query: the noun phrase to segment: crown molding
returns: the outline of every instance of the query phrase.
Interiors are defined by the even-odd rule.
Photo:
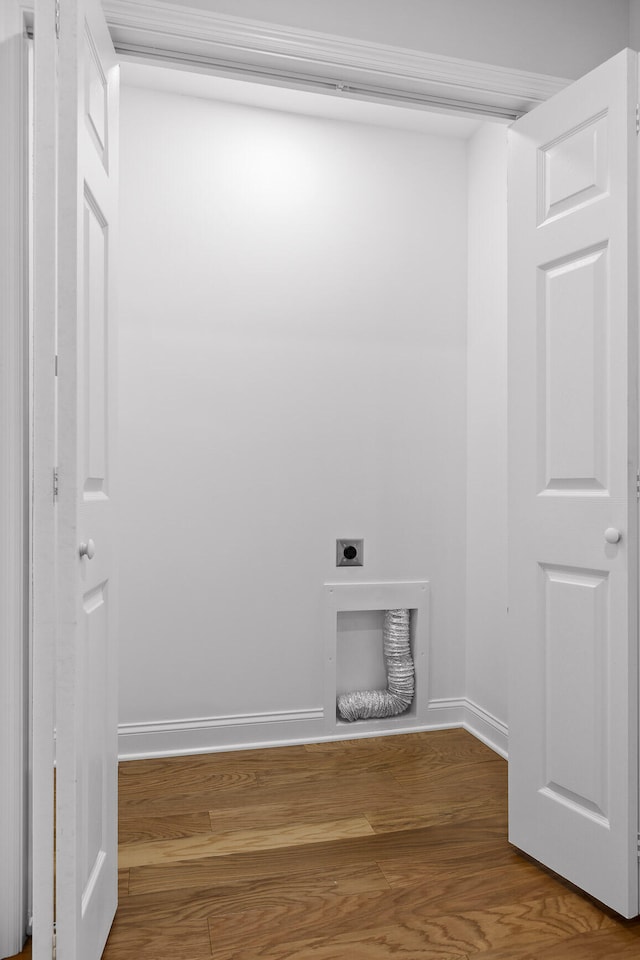
[[[176,59],[223,72],[254,72],[257,79],[285,77],[291,82],[319,82],[334,89],[360,87],[429,99],[486,107],[489,112],[523,113],[569,84],[568,80],[403,48],[225,15],[157,0],[102,0],[114,43],[122,53],[142,59]]]

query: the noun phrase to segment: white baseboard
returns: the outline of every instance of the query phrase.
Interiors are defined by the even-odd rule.
[[[508,759],[508,729],[507,725],[469,699],[465,700],[463,727],[505,759]]]
[[[364,738],[384,734],[395,735],[442,729],[463,727],[503,757],[507,757],[507,727],[476,704],[464,698],[432,699],[428,705],[426,719],[418,721],[416,717],[394,718],[388,729],[381,729],[381,721],[370,727],[366,722],[350,725],[328,734],[324,710],[320,708],[286,711],[120,724],[119,729],[119,760],[129,760],[292,745],[331,740]]]
[[[118,730],[119,760],[127,760],[243,749],[265,746],[287,745],[298,742],[310,742],[320,738],[323,727],[324,711],[321,707],[294,711],[275,711],[259,713],[120,724]]]
[[[427,715],[429,721],[426,729],[435,729],[458,728],[464,726],[465,708],[467,701],[463,698],[441,698],[429,700]]]

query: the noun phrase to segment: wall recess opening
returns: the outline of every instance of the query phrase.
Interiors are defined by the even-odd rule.
[[[427,658],[429,613],[429,581],[373,581],[369,582],[334,582],[324,584],[326,601],[324,623],[326,651],[325,663],[324,706],[327,734],[344,734],[346,730],[352,731],[347,736],[367,736],[373,733],[417,729],[426,722],[429,708]],[[386,612],[401,611],[409,612],[409,648],[414,666],[414,697],[407,709],[396,715],[344,720],[338,715],[336,698],[354,691],[384,690],[389,682],[384,654],[384,629]]]
[[[337,613],[337,650],[336,673],[337,713],[339,721],[375,720],[396,717],[408,712],[413,704],[415,685],[415,671],[412,649],[415,645],[415,610],[405,608],[385,611],[356,611]],[[382,669],[373,684],[365,685],[362,681],[367,665],[378,665],[382,654]],[[355,682],[343,689],[344,677],[340,674],[346,668],[349,672],[355,667],[357,671]],[[364,648],[363,640],[369,641]]]
[[[336,566],[363,566],[363,539],[347,539],[341,538],[336,541]]]

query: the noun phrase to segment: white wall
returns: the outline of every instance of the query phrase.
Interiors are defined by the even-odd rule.
[[[630,0],[629,5],[629,40],[628,45],[635,50],[640,50],[640,0]]]
[[[322,584],[328,580],[431,580],[431,697],[462,697],[464,678],[466,491],[465,437],[466,235],[466,142],[256,109],[125,87],[122,95],[120,312],[121,634],[121,722],[128,724],[261,713],[267,716],[322,707]],[[335,539],[340,536],[365,537],[365,568],[335,570]],[[206,735],[232,742],[238,731],[224,727]]]
[[[628,45],[629,0],[465,0],[303,0],[176,0],[180,5],[208,9],[219,13],[420,50],[431,53],[575,79]]]
[[[504,724],[507,720],[507,279],[507,127],[485,124],[469,142],[468,326],[467,331],[467,514],[466,697],[486,714]]]

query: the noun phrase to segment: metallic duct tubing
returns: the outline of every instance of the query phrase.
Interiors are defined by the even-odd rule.
[[[410,650],[409,634],[410,614],[409,609],[385,610],[383,637],[383,648],[387,677],[387,690],[356,691],[339,695],[337,699],[337,711],[340,718],[347,721],[353,721],[361,719],[383,718],[403,713],[412,703],[414,692],[414,665]]]

